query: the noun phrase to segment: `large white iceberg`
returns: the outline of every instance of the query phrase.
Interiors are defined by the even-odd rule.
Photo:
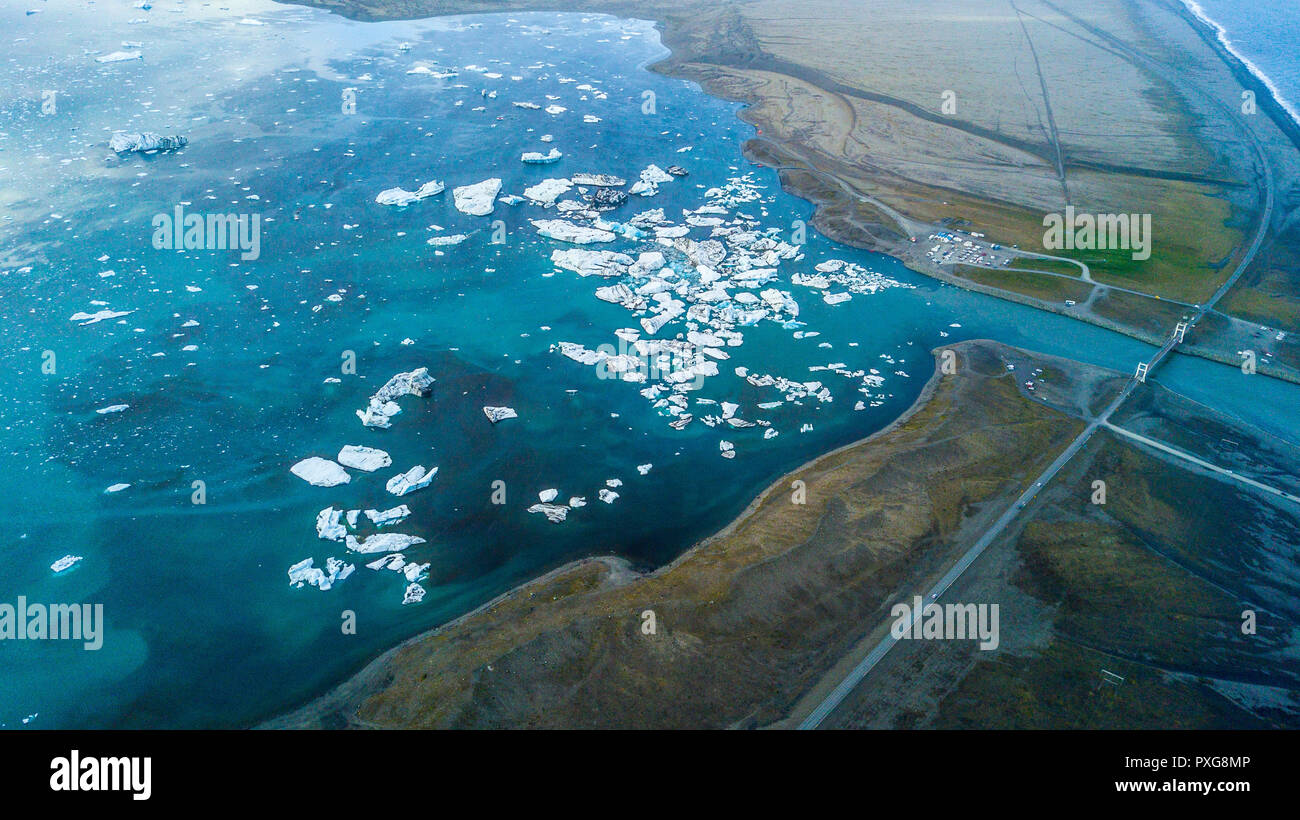
[[[383,205],[404,206],[416,201],[441,193],[446,188],[441,181],[434,180],[424,184],[415,192],[406,191],[400,187],[390,188],[380,192],[376,197],[376,203]]]
[[[357,445],[345,445],[340,451],[337,458],[338,464],[367,472],[372,472],[380,468],[392,465],[392,460],[388,453],[379,449]]]
[[[364,513],[371,522],[377,527],[382,527],[386,525],[399,523],[409,516],[411,511],[404,503],[396,507],[381,511],[370,509],[365,510]]]
[[[566,220],[529,220],[541,235],[555,240],[570,242],[576,244],[586,244],[613,241],[616,237],[615,233],[609,231],[591,227],[577,225]]]
[[[528,199],[543,205],[552,205],[558,197],[570,190],[574,186],[568,179],[550,178],[525,189],[524,194]]]
[[[327,566],[325,570],[313,566],[314,562],[313,558],[307,558],[291,566],[288,571],[290,582],[295,588],[300,588],[307,584],[318,587],[322,591],[330,589],[334,583],[340,582],[348,577],[355,569],[354,565],[345,563],[339,559],[331,557],[327,561]]]
[[[426,472],[422,465],[417,465],[405,473],[400,473],[389,480],[386,485],[387,491],[398,496],[402,496],[414,491],[428,486],[438,471],[436,466]]]
[[[349,535],[346,539],[346,546],[351,551],[364,554],[382,553],[391,553],[418,544],[425,543],[425,539],[416,536],[397,533],[378,533],[359,541],[355,536]]]
[[[400,412],[400,408],[394,400],[405,395],[427,396],[435,379],[428,374],[427,366],[409,372],[396,374],[370,398],[367,408],[356,411],[363,424],[372,427],[386,428],[391,426],[390,417]]]
[[[321,510],[318,514],[316,522],[316,528],[319,538],[327,540],[340,541],[344,540],[348,533],[341,520],[343,510],[331,507]]]
[[[494,201],[501,188],[502,180],[498,178],[492,178],[470,185],[457,187],[453,189],[454,206],[463,213],[475,216],[482,216],[490,214],[494,209]]]
[[[348,483],[351,476],[337,463],[328,459],[313,456],[298,462],[291,467],[291,472],[314,486],[330,487]]]

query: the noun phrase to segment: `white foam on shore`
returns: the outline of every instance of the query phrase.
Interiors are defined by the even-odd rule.
[[[1228,35],[1226,28],[1214,19],[1194,0],[1181,0],[1184,4],[1200,22],[1209,27],[1215,32],[1218,40],[1228,52],[1246,67],[1249,72],[1264,84],[1272,96],[1296,124],[1300,125],[1300,113],[1295,106],[1281,91],[1270,77],[1256,64],[1236,47]]]

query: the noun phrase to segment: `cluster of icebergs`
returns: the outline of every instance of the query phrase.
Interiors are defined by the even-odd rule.
[[[369,564],[367,568],[402,570],[407,580],[402,603],[419,603],[426,592],[420,582],[426,578],[429,564],[406,563],[399,551],[426,542],[419,536],[378,530],[404,521],[412,512],[405,503],[388,509],[343,510],[332,506],[318,512],[315,528],[320,539],[342,543],[349,552],[364,555],[382,553],[383,557]],[[369,473],[393,466],[393,460],[387,451],[367,446],[349,444],[342,447],[334,460],[317,456],[302,459],[290,468],[291,472],[314,486],[331,487],[349,483],[352,477],[348,469]],[[407,395],[428,396],[435,381],[425,366],[411,371],[396,374],[371,396],[366,408],[356,413],[366,427],[389,428],[393,416],[401,411],[396,400]],[[315,567],[313,558],[304,559],[289,568],[290,584],[296,587],[310,585],[325,590],[348,577],[355,569],[354,565],[336,557],[329,557],[324,569]],[[386,491],[399,498],[429,486],[439,470],[436,466],[427,469],[421,464],[389,477],[385,485]],[[363,514],[373,532],[367,535],[361,532]]]
[[[603,280],[594,290],[595,297],[627,309],[635,318],[635,325],[613,330],[614,340],[593,350],[577,342],[560,341],[551,350],[582,365],[596,367],[598,376],[642,385],[640,392],[678,431],[697,420],[709,427],[762,428],[765,440],[779,435],[768,419],[737,416],[738,404],[693,394],[723,372],[720,367],[743,342],[746,329],[768,321],[791,331],[794,339],[814,338],[819,333],[803,329],[798,298],[782,284],[781,266],[803,260],[802,248],[781,240],[778,229],[762,229],[756,219],[733,209],[762,199],[761,189],[747,173],[705,193],[703,205],[683,212],[683,225],[669,220],[661,208],[642,211],[621,222],[609,220],[593,194],[584,202],[560,199],[553,204],[566,218],[530,220],[539,235],[576,245],[605,244],[624,239],[637,245],[627,251],[579,248],[553,249],[550,259],[557,269]],[[841,304],[854,296],[906,285],[845,260],[827,260],[816,265],[813,272],[793,273],[788,283],[817,291],[827,305]],[[735,375],[753,387],[771,388],[780,395],[756,405],[755,412],[783,406],[832,402],[831,388],[821,381],[747,372],[746,368],[733,368]],[[854,382],[867,399],[857,401],[856,410],[881,403],[883,378],[877,370],[856,370],[835,364],[810,367]],[[627,193],[643,196],[656,196],[659,186],[686,172],[673,165],[666,171],[651,164]],[[582,188],[626,183],[606,175],[582,174],[568,181]],[[723,441],[719,451],[724,458],[735,458],[735,444]],[[693,238],[691,232],[708,229],[708,238]]]
[[[586,496],[571,496],[566,503],[555,503],[560,493],[557,489],[552,488],[538,492],[539,502],[532,505],[527,509],[528,513],[545,515],[547,519],[553,523],[561,523],[565,521],[569,512],[573,509],[587,506]],[[597,496],[602,503],[611,504],[620,497],[614,489],[623,485],[622,479],[613,478],[606,480],[605,487],[599,489]],[[650,463],[636,467],[641,475],[646,475],[652,466]]]
[[[596,298],[623,307],[633,315],[632,327],[613,329],[614,339],[592,350],[577,342],[560,341],[551,350],[597,370],[598,376],[642,385],[639,392],[678,431],[697,420],[709,427],[762,428],[764,440],[779,434],[759,412],[786,405],[822,404],[834,400],[830,386],[820,380],[731,370],[753,387],[771,388],[777,395],[744,414],[714,412],[720,399],[697,394],[708,381],[725,374],[721,366],[743,342],[746,329],[767,322],[791,331],[795,340],[815,338],[819,332],[804,329],[799,302],[790,287],[809,289],[831,306],[905,284],[851,262],[832,258],[785,277],[781,267],[804,260],[802,247],[783,241],[777,228],[763,228],[758,219],[739,209],[756,203],[763,214],[763,188],[747,173],[703,193],[703,203],[683,211],[680,223],[669,218],[662,208],[647,209],[616,222],[609,214],[633,197],[656,197],[661,186],[688,174],[685,168],[650,164],[629,188],[625,179],[609,174],[587,172],[545,179],[501,200],[513,204],[525,201],[554,214],[528,220],[539,236],[577,247],[553,249],[550,259],[557,269],[603,280],[593,291]],[[810,368],[854,383],[864,398],[855,402],[857,411],[884,402],[882,374],[876,369],[853,369],[834,363]],[[491,214],[502,188],[500,178],[454,188],[455,206],[464,214],[479,216]],[[384,426],[396,405],[373,399],[362,420],[371,426]],[[554,162],[563,156],[556,149],[545,155],[534,152],[522,157],[525,162]],[[532,510],[563,521],[562,512],[543,502]],[[627,250],[592,249],[585,246],[629,243]],[[735,458],[735,446],[721,447],[722,457]],[[805,421],[799,428],[804,433],[813,428]]]

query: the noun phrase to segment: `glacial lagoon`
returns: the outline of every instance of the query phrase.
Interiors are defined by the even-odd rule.
[[[242,727],[304,702],[399,641],[460,615],[519,583],[577,557],[617,553],[643,569],[660,565],[734,517],[771,481],[810,458],[887,426],[914,401],[931,370],[932,347],[979,337],[1130,371],[1152,348],[1096,327],[935,283],[884,257],[835,244],[807,227],[810,205],[780,191],[775,173],[740,156],[752,128],[736,118],[737,106],[645,69],[665,53],[652,22],[582,14],[501,14],[394,23],[357,23],[309,9],[245,0],[219,6],[163,0],[151,7],[53,0],[34,14],[9,18],[0,125],[0,301],[4,387],[0,482],[7,531],[0,543],[0,600],[102,603],[106,627],[101,650],[54,642],[0,642],[0,727]],[[685,393],[690,422],[652,386],[580,360],[603,345],[625,353],[639,340],[686,338],[698,332],[699,389]],[[1270,381],[1244,397],[1231,367],[1179,358],[1159,380],[1283,436],[1296,388]],[[682,261],[712,254],[712,237],[730,256],[713,264],[721,272],[773,268],[712,304],[736,309],[734,333],[719,334],[684,309],[651,330],[620,299],[656,306],[711,290]],[[410,516],[379,530],[424,539],[400,550],[411,574],[317,533],[322,509],[386,511],[406,503]],[[190,214],[257,216],[257,247],[176,249],[154,239],[161,217]],[[602,173],[649,186],[599,217],[614,240],[580,245],[551,238],[598,186],[545,183]],[[595,252],[665,255],[658,286],[596,294],[628,278],[580,274]],[[290,472],[303,459],[335,459],[347,444],[384,450],[392,464],[316,487]],[[366,426],[357,414],[392,376],[421,368],[435,379],[426,396],[400,396],[389,427]],[[117,154],[108,145],[114,133],[183,135],[189,143],[177,151]],[[327,588],[290,584],[289,569],[306,560],[354,567]],[[458,209],[455,188],[502,180],[484,216]],[[425,487],[397,497],[385,485],[417,465],[438,470]],[[446,189],[384,205],[376,197],[397,187],[412,194],[436,180]],[[544,502],[568,506],[563,522],[528,509]],[[65,554],[82,557],[69,570],[50,569]]]

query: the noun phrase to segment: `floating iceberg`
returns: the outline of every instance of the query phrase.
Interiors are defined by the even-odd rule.
[[[494,209],[494,201],[501,188],[502,182],[500,178],[491,178],[478,183],[453,189],[453,196],[455,207],[463,213],[475,216],[482,216],[490,214]]]
[[[143,133],[117,133],[112,136],[109,143],[110,149],[117,153],[142,152],[146,153],[155,152],[168,152],[178,150],[188,144],[188,139],[181,135],[164,136],[154,133],[147,132]]]
[[[619,276],[625,272],[628,266],[633,264],[633,259],[626,254],[601,250],[568,249],[560,250],[552,250],[551,261],[558,267],[575,272],[584,277],[594,275],[605,277]]]
[[[583,186],[602,187],[621,187],[626,185],[626,180],[609,174],[577,173],[570,178],[575,185]]]
[[[546,515],[547,519],[553,523],[562,523],[566,518],[570,508],[562,504],[542,503],[538,503],[529,507],[527,511],[530,513],[542,513]]]
[[[391,553],[418,544],[425,543],[425,539],[416,536],[397,533],[378,533],[359,541],[355,536],[350,535],[346,536],[346,547],[351,551],[364,554],[385,553]]]
[[[405,473],[400,473],[389,480],[386,484],[387,491],[399,497],[428,486],[439,470],[436,466],[426,472],[422,465],[417,465]]]
[[[391,524],[398,524],[410,515],[410,509],[404,504],[382,511],[370,509],[365,510],[365,514],[370,521],[377,527],[382,527]]]
[[[483,410],[488,419],[494,424],[506,419],[517,418],[517,414],[515,410],[509,407],[501,406],[484,406]]]
[[[372,472],[380,468],[390,466],[392,461],[388,453],[379,449],[356,445],[345,445],[340,451],[337,458],[338,464],[367,472]]]
[[[375,201],[379,204],[383,205],[404,206],[416,201],[441,193],[446,189],[441,181],[434,180],[424,184],[415,192],[407,191],[400,187],[390,188],[380,192],[376,197]]]
[[[54,573],[60,573],[69,569],[83,559],[83,557],[69,554],[62,557],[49,566]]]
[[[421,602],[426,592],[424,588],[416,583],[412,583],[406,588],[402,603],[405,605]]]
[[[626,202],[628,198],[628,193],[615,188],[599,187],[591,197],[591,202],[598,207],[607,209],[616,207]]]
[[[558,149],[552,148],[548,153],[544,155],[539,152],[526,152],[521,155],[521,161],[528,164],[549,164],[557,162],[564,156]]]
[[[323,591],[330,589],[334,583],[340,582],[348,577],[355,568],[353,564],[346,564],[339,559],[331,557],[327,561],[327,566],[325,570],[314,567],[314,560],[310,557],[291,566],[288,571],[290,584],[296,588],[300,588],[306,585],[312,585]]]
[[[104,55],[95,58],[96,62],[101,63],[111,63],[142,59],[142,52],[138,51],[117,51]]]
[[[395,399],[406,395],[427,396],[435,379],[429,374],[426,366],[409,372],[396,374],[372,396],[366,409],[356,411],[363,424],[371,427],[388,428],[391,424],[390,417],[400,412],[400,407],[396,404]]]
[[[541,235],[555,240],[569,242],[576,244],[586,244],[612,241],[617,237],[614,233],[596,228],[576,225],[566,220],[529,220]]]
[[[347,530],[341,521],[343,510],[331,507],[321,510],[318,514],[316,522],[316,529],[319,538],[326,540],[343,541],[347,535]]]
[[[530,200],[543,205],[552,205],[558,197],[564,194],[572,187],[572,183],[566,179],[547,179],[524,190],[524,195]]]
[[[337,462],[319,457],[310,457],[295,464],[290,468],[293,474],[315,486],[330,487],[348,483],[351,477]]]

